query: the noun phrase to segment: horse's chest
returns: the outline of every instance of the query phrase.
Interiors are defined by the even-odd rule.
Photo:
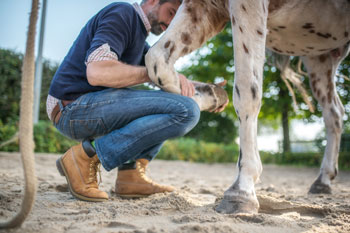
[[[339,47],[349,41],[350,25],[350,14],[346,10],[347,6],[350,10],[350,5],[347,1],[339,0],[337,1],[319,0],[317,1],[293,1],[272,12],[269,16],[267,21],[269,31],[266,40],[266,46],[270,49],[276,52],[289,55],[318,55]]]

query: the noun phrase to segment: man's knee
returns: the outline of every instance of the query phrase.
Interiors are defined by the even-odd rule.
[[[198,104],[192,99],[187,97],[183,97],[182,103],[185,107],[186,109],[186,115],[182,121],[181,127],[182,125],[182,127],[181,131],[183,131],[179,134],[184,135],[194,128],[198,122],[200,118],[200,110]]]

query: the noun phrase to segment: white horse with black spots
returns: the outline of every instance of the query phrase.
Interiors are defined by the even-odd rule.
[[[239,133],[240,137],[240,152],[238,164],[238,174],[233,184],[224,194],[224,198],[218,206],[217,211],[224,213],[257,213],[259,206],[254,185],[259,179],[262,169],[257,143],[257,118],[261,107],[263,72],[263,68],[266,48],[283,55],[292,56],[300,56],[308,72],[313,95],[322,107],[324,120],[327,131],[327,143],[319,175],[309,190],[312,193],[331,193],[331,182],[337,174],[339,148],[342,129],[344,110],[343,106],[336,91],[335,82],[336,69],[349,52],[350,33],[350,0],[215,0],[184,0],[168,29],[158,42],[152,47],[146,56],[146,64],[149,75],[153,82],[164,90],[175,93],[180,93],[180,84],[173,65],[178,58],[202,46],[204,42],[221,31],[230,19],[232,24],[235,64],[235,75],[233,103],[240,121]],[[194,98],[203,110],[212,109],[225,102],[213,94],[216,90],[203,86],[197,89],[197,93]]]

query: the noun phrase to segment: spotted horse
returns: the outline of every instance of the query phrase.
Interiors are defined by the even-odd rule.
[[[343,106],[336,91],[335,80],[336,69],[349,52],[350,30],[350,1],[344,0],[184,0],[168,29],[161,38],[150,50],[146,56],[146,64],[149,75],[154,83],[168,92],[180,93],[180,84],[173,65],[178,58],[202,46],[204,42],[221,31],[229,20],[231,21],[234,47],[235,67],[235,73],[233,103],[240,122],[239,132],[240,138],[240,148],[238,165],[238,173],[232,186],[225,191],[223,199],[215,209],[220,213],[256,213],[259,208],[254,186],[263,170],[257,146],[257,118],[261,107],[263,72],[263,67],[266,48],[276,53],[286,56],[300,56],[307,70],[313,95],[322,107],[324,120],[327,131],[327,143],[319,175],[308,191],[312,193],[331,193],[331,182],[337,175],[337,165],[344,111]],[[199,97],[197,93],[197,101],[202,102]]]

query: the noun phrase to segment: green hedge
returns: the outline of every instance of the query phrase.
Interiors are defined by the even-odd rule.
[[[215,163],[233,163],[237,162],[239,151],[239,146],[235,144],[212,143],[189,138],[183,137],[177,139],[169,140],[165,142],[163,147],[157,157],[157,159],[170,160],[180,160],[196,162]],[[60,134],[56,128],[49,121],[40,121],[34,128],[35,152],[58,153],[63,153],[73,145],[77,144],[77,142],[69,139]],[[323,153],[270,153],[261,151],[260,154],[263,165],[268,163],[303,166],[319,167],[322,161]],[[18,131],[18,123],[14,122],[5,125],[0,121],[0,143],[9,139]],[[339,168],[344,169],[350,169],[350,152],[341,152],[339,155]],[[0,150],[5,151],[19,151],[18,141],[1,148]]]
[[[263,163],[269,163],[285,165],[307,166],[308,167],[318,167],[321,165],[323,157],[323,152],[316,153],[312,152],[296,153],[276,153],[260,152],[261,159]],[[338,162],[339,168],[343,169],[350,170],[350,153],[348,152],[340,152]]]
[[[165,142],[160,152],[157,156],[158,159],[171,160],[180,160],[198,162],[205,162],[209,163],[220,162],[236,162],[237,160],[239,150],[238,145],[234,144],[224,145],[226,144],[204,142],[189,138],[178,138],[180,139],[169,140]]]
[[[51,122],[47,121],[39,121],[39,123],[34,126],[34,134],[35,148],[35,152],[58,153],[63,153],[71,147],[78,143],[76,141],[69,139],[61,134],[59,132],[52,124]],[[18,130],[18,122],[12,122],[8,124],[4,125],[0,119],[0,144],[10,139]],[[15,151],[19,151],[19,145],[18,140],[16,142],[0,148],[1,151],[6,151],[10,152]]]

